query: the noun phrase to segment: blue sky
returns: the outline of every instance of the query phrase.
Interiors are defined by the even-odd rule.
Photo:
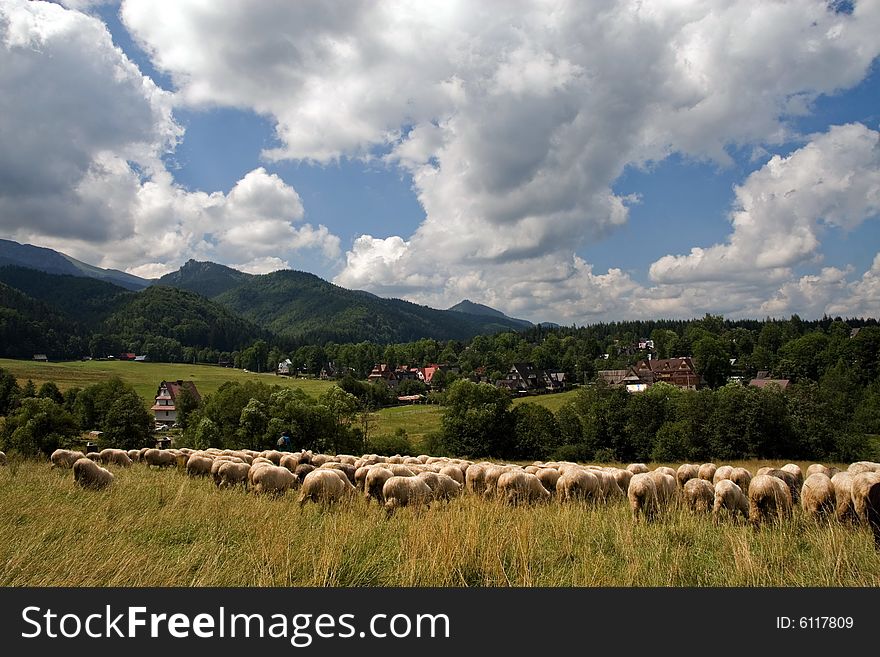
[[[845,3],[845,12],[813,0],[778,5],[749,0],[635,8],[629,3],[579,3],[549,16],[538,3],[424,3],[404,9],[380,2],[353,5],[341,13],[319,3],[223,3],[223,8],[182,1],[158,10],[145,1],[104,2],[72,1],[51,7],[14,1],[3,10],[16,28],[4,54],[18,75],[0,76],[7,105],[0,134],[16,135],[7,162],[0,158],[0,236],[57,248],[84,260],[156,277],[191,258],[213,260],[259,274],[283,267],[305,270],[342,285],[444,308],[466,297],[534,321],[574,323],[641,317],[699,316],[708,311],[732,316],[880,315],[880,148],[880,67],[877,62],[880,11],[874,2]],[[14,183],[29,172],[14,148],[45,153],[61,164],[28,199]],[[54,128],[26,143],[26,124],[39,120]],[[80,86],[56,84],[46,100],[46,82],[75,79]],[[113,45],[129,59],[114,63]]]

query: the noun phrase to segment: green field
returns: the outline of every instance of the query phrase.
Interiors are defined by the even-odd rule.
[[[151,363],[137,363],[129,361],[88,361],[42,362],[0,359],[0,367],[12,373],[22,386],[29,378],[38,386],[47,381],[54,381],[62,391],[75,387],[83,387],[103,381],[112,376],[117,376],[127,383],[131,384],[144,400],[152,404],[158,387],[162,380],[193,380],[202,396],[214,392],[225,382],[250,380],[301,388],[310,395],[317,396],[332,386],[332,382],[313,379],[299,379],[264,373],[260,374],[237,369],[206,365]]]
[[[359,498],[334,507],[298,506],[295,491],[273,500],[240,490],[218,490],[209,479],[191,479],[176,470],[156,471],[138,463],[128,469],[112,467],[117,479],[107,491],[93,492],[78,489],[69,470],[53,471],[46,462],[28,461],[0,469],[0,585],[7,586],[722,586],[880,586],[880,563],[868,528],[813,522],[797,511],[789,521],[755,530],[743,522],[725,521],[715,525],[709,516],[696,516],[676,505],[652,523],[634,522],[625,502],[565,505],[560,503],[514,507],[470,495],[420,511],[404,508],[388,519],[382,509]]]

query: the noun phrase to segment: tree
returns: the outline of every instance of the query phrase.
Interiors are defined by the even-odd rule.
[[[199,408],[200,401],[188,386],[184,385],[180,387],[175,399],[175,406],[177,414],[177,423],[183,430],[187,430],[190,415],[194,411]]]
[[[58,387],[54,382],[49,381],[42,384],[39,389],[36,396],[40,398],[46,398],[51,399],[57,403],[62,404],[64,401],[64,397]]]
[[[331,445],[334,452],[338,452],[343,434],[347,433],[355,419],[358,408],[358,399],[353,395],[346,392],[337,386],[333,386],[320,396],[319,403],[329,410],[333,431],[331,438]]]
[[[450,385],[446,393],[446,405],[442,420],[442,429],[446,446],[454,454],[464,456],[496,456],[507,452],[513,427],[509,410],[512,400],[507,392],[489,384],[478,384],[465,380],[459,380]]]
[[[137,449],[147,446],[151,441],[154,419],[145,406],[141,397],[131,388],[115,398],[107,409],[99,428],[103,432],[100,442],[105,446],[125,449]]]
[[[21,400],[20,406],[7,417],[0,435],[0,443],[5,451],[16,451],[26,455],[34,456],[38,454],[48,455],[61,446],[68,446],[78,434],[78,428],[73,416],[53,400],[46,398],[26,398]]]
[[[15,377],[4,369],[0,368],[0,416],[6,416],[12,411],[17,404],[21,394],[20,388]]]
[[[544,406],[532,403],[525,403],[513,408],[514,443],[510,452],[505,456],[516,459],[546,459],[560,445],[560,433],[558,424],[552,412]]]
[[[712,335],[704,335],[693,343],[693,353],[696,368],[710,387],[717,388],[726,384],[731,370],[730,355],[721,339]]]

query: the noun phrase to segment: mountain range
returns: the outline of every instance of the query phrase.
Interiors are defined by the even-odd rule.
[[[510,317],[490,307],[465,300],[445,310],[340,287],[307,272],[284,270],[262,275],[248,274],[217,263],[190,260],[176,271],[151,281],[116,270],[99,268],[47,248],[0,239],[0,316],[20,328],[29,324],[29,341],[22,354],[39,349],[32,336],[59,324],[84,339],[110,335],[123,343],[171,340],[184,347],[234,350],[264,337],[284,346],[369,341],[384,344],[430,338],[437,340],[468,340],[476,335],[531,328],[533,323]],[[0,355],[12,355],[7,345]]]

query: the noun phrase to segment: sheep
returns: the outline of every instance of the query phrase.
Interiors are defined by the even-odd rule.
[[[311,457],[311,464],[317,468],[326,463],[332,461],[332,456],[325,454],[316,454]]]
[[[72,467],[75,482],[83,488],[97,490],[108,487],[114,480],[114,475],[106,469],[101,467],[88,458],[75,460]]]
[[[191,477],[211,476],[213,461],[210,457],[201,455],[197,453],[193,453],[189,457],[186,464],[186,474]]]
[[[432,491],[432,498],[437,500],[442,499],[447,501],[458,494],[462,486],[451,477],[437,473],[426,471],[418,474],[417,477],[422,479],[428,484]]]
[[[608,471],[601,469],[589,469],[597,478],[599,482],[599,498],[605,500],[625,499],[626,497],[613,475]]]
[[[567,502],[577,499],[585,500],[596,497],[599,489],[599,480],[594,473],[584,470],[578,470],[570,469],[563,475],[558,477],[555,486],[556,493],[560,500]]]
[[[428,471],[419,472],[416,476],[424,480],[428,484],[432,491],[432,498],[434,493],[439,487],[439,477],[436,473]]]
[[[129,467],[134,463],[125,450],[108,448],[101,451],[100,454],[100,458],[105,465],[111,464],[123,467]]]
[[[385,482],[393,476],[395,476],[389,468],[381,465],[370,468],[365,480],[364,495],[367,500],[374,499],[380,504],[384,504],[384,499],[382,492]]]
[[[460,467],[453,464],[452,464],[441,467],[439,474],[443,474],[450,477],[463,487],[465,484],[465,476]]]
[[[814,463],[809,466],[806,471],[806,477],[809,477],[810,475],[819,473],[827,475],[830,478],[838,472],[836,468],[826,466],[822,464]]]
[[[278,496],[283,495],[286,491],[290,489],[297,480],[296,476],[288,470],[279,466],[270,466],[268,465],[258,469],[251,479],[253,486],[253,491],[258,494],[270,494]]]
[[[149,466],[166,467],[173,467],[177,465],[177,459],[174,453],[169,450],[163,450],[152,448],[143,453],[141,460]]]
[[[432,492],[425,480],[415,476],[411,477],[392,476],[383,484],[382,495],[385,501],[384,505],[387,513],[391,515],[397,508],[408,506],[415,506],[428,505],[432,498]]]
[[[795,474],[788,470],[772,469],[765,473],[770,476],[774,476],[785,482],[789,489],[792,503],[796,505],[799,504],[800,498],[800,490],[802,483]]]
[[[53,468],[63,468],[67,469],[71,468],[78,459],[85,458],[85,454],[80,451],[73,451],[65,449],[57,449],[51,454],[50,459]]]
[[[236,463],[228,461],[218,461],[219,465],[215,482],[219,488],[227,488],[239,484],[243,485],[247,483],[249,473],[251,466],[246,463]]]
[[[657,494],[657,486],[654,477],[649,473],[639,473],[634,475],[629,484],[627,495],[634,519],[638,519],[642,513],[647,520],[651,520],[656,513],[658,501]]]
[[[103,460],[99,452],[93,452],[86,454],[86,459],[90,460],[96,463],[103,463]]]
[[[717,466],[713,463],[705,463],[700,465],[698,471],[698,478],[704,479],[711,482],[717,469]]]
[[[715,489],[713,485],[705,479],[695,478],[686,482],[682,490],[685,502],[690,510],[697,513],[707,513],[713,508],[715,497]]]
[[[646,473],[649,472],[649,468],[643,463],[631,463],[625,469],[634,474]]]
[[[367,475],[372,466],[370,465],[362,465],[356,468],[355,475],[355,486],[359,491],[363,492]]]
[[[284,467],[292,472],[295,472],[296,468],[300,463],[299,459],[299,455],[295,454],[284,454],[279,461],[279,466]]]
[[[326,462],[319,468],[330,469],[334,469],[343,473],[348,479],[353,486],[355,483],[355,477],[356,469],[352,464],[337,462]]]
[[[0,451],[0,467],[5,466],[8,464],[7,456],[4,452]]]
[[[681,464],[676,471],[676,480],[679,487],[682,489],[686,482],[692,479],[699,478],[699,466],[694,464]]]
[[[834,511],[836,504],[836,497],[834,487],[830,477],[824,473],[813,473],[807,477],[802,486],[801,493],[801,504],[804,511],[807,515],[818,520],[826,518]]]
[[[880,471],[880,464],[868,461],[858,461],[850,464],[847,471],[854,475],[860,474],[864,472],[876,472]]]
[[[747,491],[752,477],[751,473],[748,469],[741,467],[735,467],[732,472],[729,478],[732,481],[743,491]]]
[[[804,479],[803,474],[801,468],[797,465],[792,463],[788,463],[780,468],[782,470],[788,472],[792,474],[796,477],[797,483],[799,487],[803,485]]]
[[[856,516],[853,505],[851,494],[854,475],[846,471],[836,473],[831,479],[832,483],[834,487],[836,504],[835,509],[835,516],[838,521],[845,522],[852,522],[856,520]]]
[[[652,472],[657,472],[669,475],[675,480],[677,476],[677,471],[671,467],[665,466],[657,466]]]
[[[494,497],[497,492],[497,483],[502,474],[506,473],[506,468],[498,465],[493,465],[486,468],[484,480],[485,482],[484,496],[489,497]]]
[[[760,475],[769,473],[770,471],[775,469],[774,467],[770,466],[766,466],[759,468],[756,473],[756,475]]]
[[[730,479],[734,468],[729,465],[722,465],[716,469],[712,479],[712,483],[713,485],[719,481],[726,479]]]
[[[557,490],[558,481],[561,476],[560,472],[554,468],[545,467],[541,467],[534,473],[544,487],[546,489],[552,493]]]
[[[789,486],[780,478],[767,474],[755,476],[750,483],[748,494],[749,504],[749,520],[757,527],[762,521],[775,515],[780,520],[791,513],[792,500]]]
[[[634,473],[628,470],[615,468],[612,473],[615,480],[624,495],[626,494],[629,484]]]
[[[655,480],[657,501],[658,506],[665,505],[672,501],[677,489],[675,478],[667,473],[659,470],[655,470],[647,474]]]
[[[876,502],[877,490],[871,491],[880,484],[880,472],[867,471],[855,475],[852,480],[851,495],[853,508],[856,516],[862,523],[871,524],[871,517],[880,512],[880,508],[874,508],[871,502]]]
[[[390,464],[388,467],[392,473],[396,476],[415,476],[415,471],[409,467],[405,466],[401,464]]]
[[[338,471],[331,469],[324,469],[316,468],[307,474],[302,483],[299,504],[301,508],[308,501],[323,504],[329,504],[341,500],[354,489],[349,482],[345,481]]]
[[[719,520],[722,510],[726,510],[735,517],[739,513],[745,518],[749,518],[749,501],[740,486],[736,484],[733,480],[725,479],[716,483],[714,488],[713,518],[716,522]]]
[[[137,449],[132,449],[127,451],[127,454],[133,463],[135,462],[139,462],[140,460],[141,451]]]
[[[502,498],[507,502],[514,505],[524,502],[536,502],[549,499],[551,495],[543,486],[536,476],[518,469],[502,472],[497,481],[496,485],[498,496]]]
[[[294,473],[301,484],[307,475],[318,468],[309,463],[300,463],[295,469]]]

